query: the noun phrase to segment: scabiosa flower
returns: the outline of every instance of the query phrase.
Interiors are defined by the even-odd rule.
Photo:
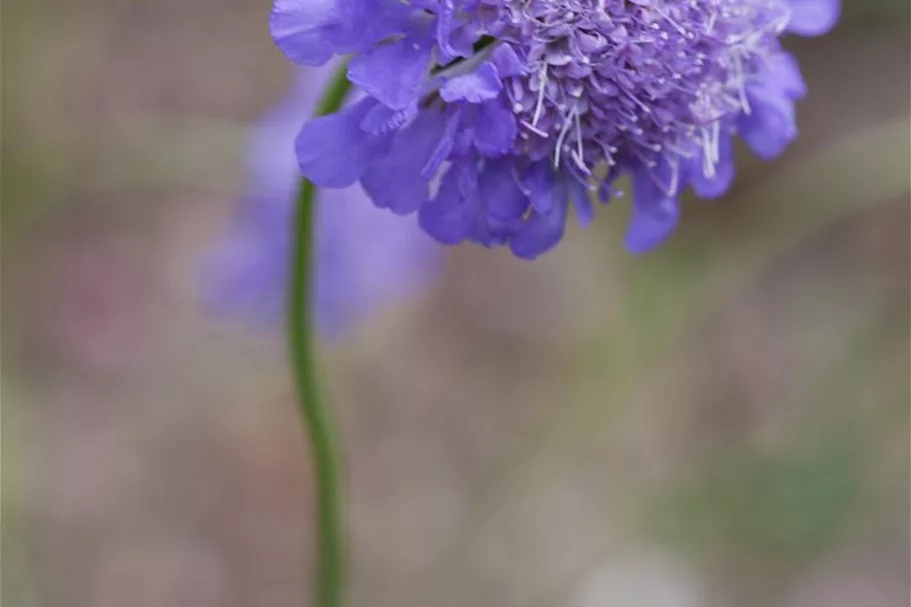
[[[812,36],[829,30],[838,18],[839,0],[276,0],[271,18],[273,38],[289,58],[305,65],[320,65],[336,54],[352,55],[347,77],[367,95],[344,111],[312,121],[301,130],[296,145],[300,171],[320,187],[342,187],[360,181],[375,205],[401,215],[417,213],[422,227],[443,244],[471,241],[487,246],[507,246],[520,258],[535,258],[561,241],[570,205],[584,225],[593,219],[593,193],[605,203],[617,193],[612,183],[621,175],[631,176],[633,213],[625,241],[629,250],[640,254],[660,244],[677,225],[679,195],[687,186],[706,199],[723,195],[734,177],[731,137],[738,133],[761,158],[775,158],[796,135],[794,103],[807,92],[794,58],[780,47],[779,37],[788,32]]]
[[[279,321],[284,307],[291,244],[292,216],[300,181],[294,156],[294,135],[302,123],[312,114],[321,86],[326,82],[329,70],[301,71],[290,94],[257,123],[251,134],[248,151],[246,188],[231,228],[204,262],[204,293],[210,307],[217,311],[236,312],[259,322],[272,323]],[[324,336],[336,334],[362,315],[386,301],[403,297],[430,280],[440,260],[441,248],[418,228],[417,221],[403,221],[371,206],[359,187],[321,192],[317,200],[315,228],[314,319]]]

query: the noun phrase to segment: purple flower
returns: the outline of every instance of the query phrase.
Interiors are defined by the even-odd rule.
[[[534,258],[560,242],[571,207],[583,224],[592,220],[592,192],[608,201],[614,179],[627,174],[633,182],[633,213],[626,240],[631,252],[646,252],[661,243],[678,224],[680,192],[691,186],[697,195],[712,198],[724,194],[734,176],[731,138],[738,133],[760,157],[773,158],[796,136],[794,103],[806,93],[795,59],[781,48],[779,38],[787,32],[812,36],[829,30],[838,18],[838,0],[276,0],[271,21],[273,37],[288,57],[300,63],[319,66],[335,54],[352,54],[347,77],[367,95],[344,111],[306,124],[296,141],[300,171],[322,187],[342,187],[360,181],[375,205],[402,215],[417,213],[422,228],[444,244],[472,241],[487,246],[508,246],[519,257]]]
[[[236,312],[269,324],[279,321],[284,307],[291,241],[292,218],[299,182],[293,149],[295,132],[312,112],[320,89],[330,70],[301,72],[291,93],[257,123],[250,138],[247,165],[247,184],[231,228],[204,263],[204,294],[211,307],[219,311]],[[429,281],[440,260],[441,249],[417,227],[416,222],[391,216],[370,205],[359,188],[319,191],[316,212],[316,237],[314,301],[315,321],[324,334],[335,334],[347,327],[351,322],[385,301],[402,297]]]

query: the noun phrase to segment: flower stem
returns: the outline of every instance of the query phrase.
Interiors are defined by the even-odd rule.
[[[298,395],[298,403],[310,444],[312,460],[316,478],[316,496],[317,568],[314,582],[316,607],[337,607],[341,605],[344,566],[342,501],[339,476],[339,461],[337,439],[330,412],[320,394],[314,360],[314,337],[311,308],[314,262],[314,203],[316,188],[308,179],[301,179],[295,214],[292,253],[289,279],[287,333],[291,365]],[[335,112],[340,108],[350,88],[346,75],[346,66],[342,65],[324,92],[316,112],[317,116]]]

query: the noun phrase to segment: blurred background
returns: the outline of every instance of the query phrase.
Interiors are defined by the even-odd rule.
[[[848,0],[838,29],[825,38],[788,41],[800,57],[811,94],[798,108],[802,136],[777,163],[762,164],[744,155],[735,189],[720,203],[686,202],[681,230],[662,249],[641,259],[622,252],[623,203],[604,208],[588,231],[573,230],[559,250],[532,264],[468,246],[448,251],[442,276],[427,293],[379,312],[342,339],[323,345],[320,358],[344,439],[351,539],[351,605],[643,607],[900,607],[909,597],[909,12],[905,0]],[[291,68],[269,40],[266,1],[10,0],[2,8],[3,597],[9,607],[220,607],[301,605],[309,593],[312,484],[279,332],[205,314],[200,300],[199,261],[227,227],[242,178],[242,146],[250,122],[286,91]]]

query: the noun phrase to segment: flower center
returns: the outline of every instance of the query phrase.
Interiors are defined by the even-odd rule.
[[[509,42],[526,62],[526,75],[505,82],[509,101],[521,127],[516,151],[536,159],[550,157],[555,167],[567,166],[584,176],[601,163],[612,165],[630,158],[654,167],[660,154],[677,158],[705,150],[706,172],[712,172],[717,154],[719,130],[726,127],[725,121],[748,109],[746,88],[765,56],[777,48],[777,40],[791,16],[785,0],[503,0],[490,9],[489,29],[497,38]]]

